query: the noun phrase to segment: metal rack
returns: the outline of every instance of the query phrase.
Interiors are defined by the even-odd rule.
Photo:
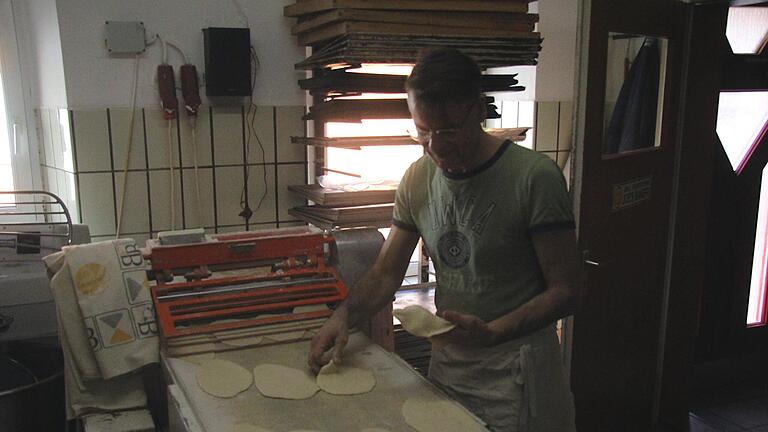
[[[42,249],[55,251],[72,243],[73,231],[73,225],[71,215],[61,198],[49,191],[0,191],[0,248],[9,248],[14,249],[19,253],[39,253]],[[9,206],[5,206],[8,201],[13,203]],[[12,200],[3,199],[10,196]],[[51,240],[43,242],[43,238]]]

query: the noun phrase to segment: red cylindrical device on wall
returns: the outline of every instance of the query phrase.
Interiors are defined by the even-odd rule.
[[[157,77],[162,110],[165,119],[172,119],[176,118],[178,107],[178,102],[175,91],[175,79],[172,66],[168,64],[160,64],[157,69]]]
[[[182,93],[184,104],[186,111],[189,116],[195,116],[201,103],[199,91],[198,77],[195,66],[191,64],[186,64],[181,66],[180,72]]]

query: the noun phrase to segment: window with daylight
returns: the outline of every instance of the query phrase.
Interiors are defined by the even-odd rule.
[[[734,54],[756,54],[762,52],[768,42],[768,7],[730,7],[727,20],[726,34],[728,41]]]
[[[5,100],[2,69],[0,69],[0,191],[10,191],[14,190],[14,182],[13,169],[11,157],[12,148],[11,143],[11,137],[8,126],[6,105]],[[13,199],[13,195],[0,195],[0,207],[6,207],[14,205]]]
[[[768,91],[752,91],[748,92],[721,92],[719,99],[716,131],[735,173],[741,173],[747,164],[750,157],[764,136],[768,127]]]
[[[760,326],[767,324],[766,315],[766,278],[768,275],[768,238],[768,166],[763,171],[762,175],[755,241],[748,307],[746,322],[747,326]]]

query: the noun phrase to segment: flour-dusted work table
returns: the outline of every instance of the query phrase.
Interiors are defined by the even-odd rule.
[[[311,398],[303,400],[272,399],[262,396],[254,385],[233,398],[225,399],[210,396],[198,387],[195,374],[197,365],[182,358],[163,357],[163,369],[168,388],[170,426],[171,432],[230,432],[236,423],[247,423],[276,432],[307,430],[327,432],[357,432],[369,428],[378,428],[393,432],[416,431],[405,422],[402,412],[403,403],[408,399],[418,399],[426,401],[450,401],[447,397],[397,356],[382,349],[360,332],[351,334],[344,358],[344,364],[369,369],[374,373],[377,383],[372,392],[351,396],[337,396],[320,391]],[[233,361],[251,372],[256,365],[264,363],[278,364],[302,370],[306,369],[309,340],[233,350],[216,353],[216,358]],[[460,419],[456,423],[462,432],[487,431],[481,421],[456,403],[452,403],[460,409]]]

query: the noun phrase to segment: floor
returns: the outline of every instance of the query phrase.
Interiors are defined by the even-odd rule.
[[[691,398],[690,427],[690,432],[733,432],[738,431],[761,432],[768,432],[768,378],[764,378],[716,388],[698,393]]]

